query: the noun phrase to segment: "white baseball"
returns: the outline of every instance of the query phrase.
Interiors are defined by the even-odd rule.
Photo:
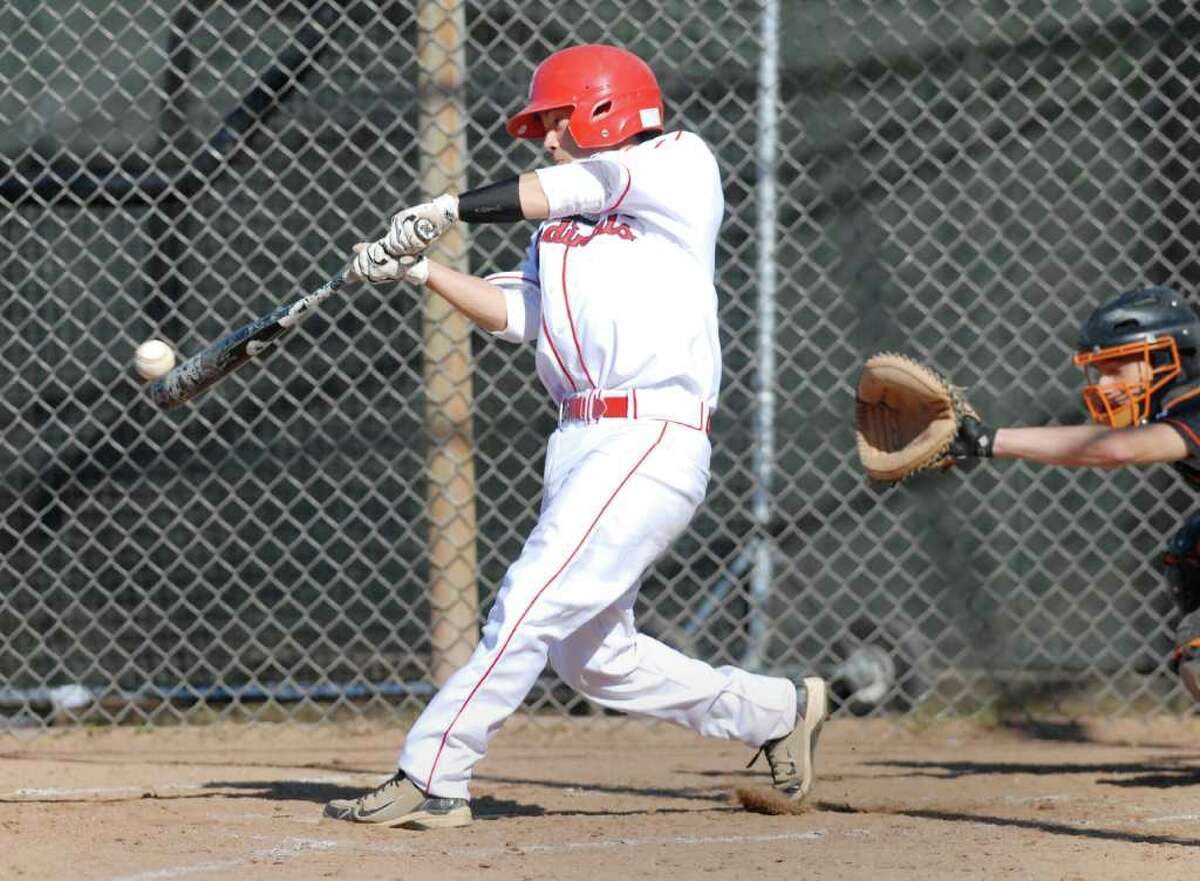
[[[157,339],[151,339],[139,345],[135,353],[135,368],[137,372],[143,379],[150,380],[158,379],[170,371],[175,366],[175,356],[173,351],[167,343]]]

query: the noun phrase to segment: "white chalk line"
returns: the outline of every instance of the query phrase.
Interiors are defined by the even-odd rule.
[[[356,853],[371,852],[392,855],[427,855],[435,853],[441,856],[477,858],[492,858],[505,855],[549,854],[631,847],[719,845],[724,844],[755,844],[786,841],[808,841],[821,839],[828,834],[825,830],[809,830],[802,832],[792,832],[757,835],[701,836],[625,837],[545,844],[523,844],[499,847],[425,848],[401,844],[385,844],[368,841],[348,842]]]
[[[155,881],[155,879],[167,879],[208,872],[219,872],[244,866],[250,861],[242,858],[217,862],[196,864],[190,866],[174,867],[144,872],[135,875],[121,876],[113,881]]]
[[[1144,819],[1143,822],[1151,823],[1185,821],[1191,821],[1200,820],[1200,813],[1189,813],[1185,814],[1169,815],[1152,817]]]
[[[99,795],[112,796],[117,795],[152,796],[164,791],[195,790],[210,788],[217,791],[224,787],[215,787],[210,783],[183,783],[169,782],[147,786],[94,787],[73,788],[51,787],[37,788],[27,787],[0,794],[0,801],[15,801],[51,798],[65,800],[86,796],[95,796]],[[354,778],[344,775],[317,777],[291,778],[279,782],[290,784],[332,784],[349,782]],[[267,788],[267,784],[263,784],[263,789]],[[244,781],[250,783],[259,781]]]
[[[358,840],[339,842],[325,839],[287,838],[269,847],[256,849],[246,856],[218,861],[167,867],[114,877],[109,881],[160,881],[210,872],[221,872],[245,866],[258,859],[285,860],[313,853],[330,852],[344,844],[356,854],[364,853],[453,856],[474,858],[572,852],[630,847],[719,845],[730,844],[756,844],[785,841],[808,841],[821,839],[828,834],[824,829],[810,831],[756,835],[702,836],[674,836],[639,838],[624,837],[611,839],[484,848],[424,848],[402,845],[387,845]],[[272,840],[265,836],[253,836],[254,840]],[[866,830],[847,830],[854,833],[867,834]]]
[[[116,877],[111,881],[159,881],[210,872],[221,872],[242,867],[258,859],[267,859],[278,862],[311,852],[320,852],[334,849],[337,845],[335,841],[292,838],[284,840],[269,848],[256,850],[244,857],[204,863],[162,868]]]
[[[1022,797],[1014,796],[1007,796],[1003,798],[1004,802],[1012,804],[1020,804],[1044,802],[1062,802],[1074,800],[1077,796],[1063,793],[1061,794],[1049,794],[1026,796]]]
[[[60,798],[64,800],[79,796],[124,794],[145,795],[167,790],[193,790],[203,788],[203,784],[166,783],[148,787],[122,786],[118,787],[62,788],[55,787],[37,788],[23,788],[0,794],[0,800],[18,801],[31,799]]]

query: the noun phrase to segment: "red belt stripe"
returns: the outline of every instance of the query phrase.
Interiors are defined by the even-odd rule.
[[[589,422],[604,418],[638,418],[637,393],[635,389],[628,395],[604,395],[582,394],[564,399],[561,409],[561,416],[566,419]],[[662,421],[706,432],[711,430],[711,411],[706,415],[703,401],[699,405],[698,421],[695,425],[663,418]],[[660,417],[652,416],[646,418],[657,419]]]

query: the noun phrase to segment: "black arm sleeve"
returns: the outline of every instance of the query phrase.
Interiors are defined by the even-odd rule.
[[[468,191],[459,196],[458,207],[459,218],[467,223],[512,222],[525,219],[521,209],[519,191],[519,177],[513,177],[500,182]]]

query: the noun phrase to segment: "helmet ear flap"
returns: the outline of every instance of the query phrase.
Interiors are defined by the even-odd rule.
[[[568,129],[577,144],[599,131],[605,117],[611,112],[613,104],[612,99],[604,99],[589,107],[582,103],[573,109],[568,122]],[[603,137],[607,137],[606,129]]]
[[[1181,382],[1189,382],[1200,379],[1200,354],[1194,349],[1180,350]]]

